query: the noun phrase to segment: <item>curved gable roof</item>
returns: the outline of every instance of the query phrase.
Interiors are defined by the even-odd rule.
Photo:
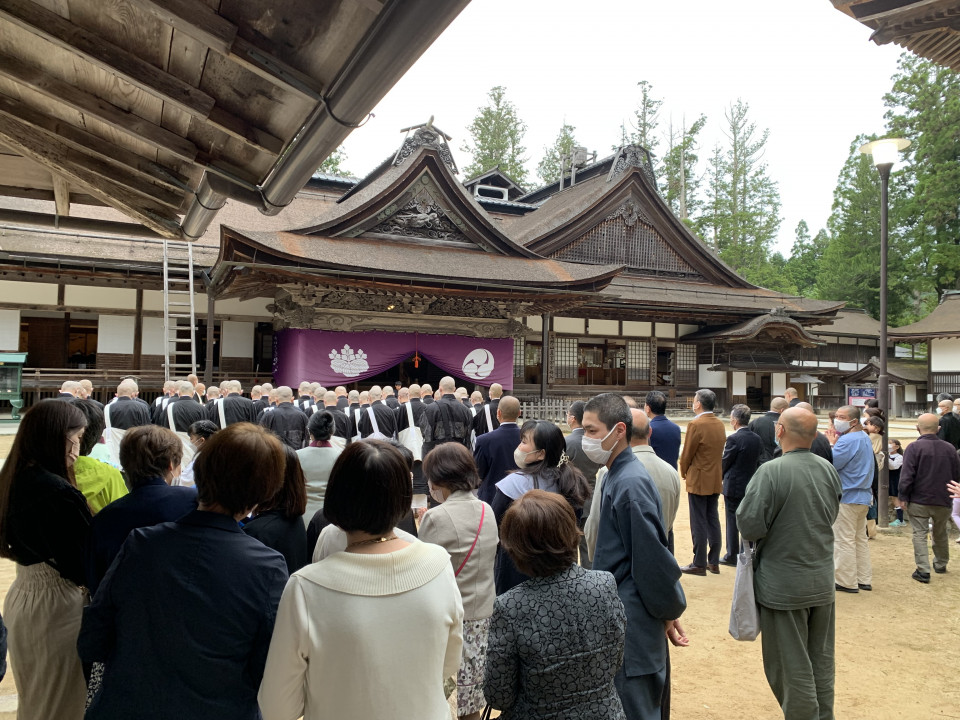
[[[620,175],[595,177],[553,195],[536,211],[514,222],[510,227],[510,233],[517,242],[542,255],[553,256],[577,242],[589,231],[619,212],[630,222],[638,214],[642,221],[652,227],[662,240],[664,247],[655,250],[678,257],[706,282],[727,287],[755,288],[724,263],[674,215],[641,167],[629,164]],[[626,258],[617,258],[617,262],[630,265]],[[625,204],[633,202],[633,209]]]

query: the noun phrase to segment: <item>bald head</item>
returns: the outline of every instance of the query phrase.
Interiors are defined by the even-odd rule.
[[[375,402],[381,400],[382,396],[382,387],[378,385],[375,385],[370,388],[368,392],[369,398],[371,402]]]
[[[402,387],[397,394],[398,400],[400,403],[405,404],[409,402],[410,396],[410,389],[406,387]]]
[[[636,446],[647,445],[650,437],[650,426],[649,419],[643,411],[637,408],[631,408],[632,425],[630,443],[631,446]]]
[[[434,392],[432,386],[429,384],[423,384],[421,387],[421,398],[425,398],[432,397]]]
[[[497,413],[498,419],[502,422],[516,422],[519,416],[520,410],[520,403],[518,399],[512,396],[502,396],[497,408]]]
[[[783,433],[780,437],[780,443],[784,453],[797,449],[809,449],[817,433],[817,418],[811,411],[794,407],[784,411],[779,418],[779,423],[783,429]]]
[[[138,393],[138,385],[133,379],[128,378],[121,381],[118,385],[116,395],[119,397],[132,397]]]
[[[263,383],[261,386],[261,393],[268,395],[274,390],[274,386],[270,383]]]
[[[918,432],[922,435],[929,434],[936,434],[939,429],[939,420],[937,416],[931,413],[926,413],[919,416],[917,423]]]
[[[279,386],[276,390],[277,403],[292,402],[293,398],[293,393],[292,389],[288,386]]]
[[[452,377],[448,376],[444,376],[439,382],[438,386],[440,391],[444,394],[453,394],[456,388],[455,381]]]
[[[498,399],[502,397],[503,393],[503,386],[499,383],[495,383],[490,386],[488,396],[489,394],[490,399]]]
[[[188,380],[184,380],[180,382],[179,381],[177,389],[179,396],[184,397],[190,397],[194,394],[195,388],[193,384]]]
[[[335,391],[328,391],[323,394],[322,399],[325,407],[335,407],[338,402],[337,395]]]
[[[414,383],[409,386],[407,390],[410,397],[419,399],[421,395],[421,385]]]
[[[623,398],[627,405],[632,409],[639,407],[637,401],[633,397],[628,395],[624,395]]]
[[[775,412],[781,413],[789,407],[789,401],[782,397],[776,397],[772,399],[770,406],[770,411]]]
[[[944,415],[953,411],[953,401],[945,399],[938,403],[938,408],[943,415]]]
[[[799,402],[793,407],[806,410],[813,413],[813,408],[811,404],[807,402]]]
[[[359,393],[359,401],[361,405],[368,405],[370,402],[370,395],[369,391],[363,391]]]
[[[784,395],[785,399],[789,402],[798,397],[798,392],[794,387],[789,387],[784,391]]]

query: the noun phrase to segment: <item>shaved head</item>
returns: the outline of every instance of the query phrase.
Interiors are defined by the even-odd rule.
[[[509,395],[501,397],[497,410],[497,413],[502,422],[516,422],[519,416],[520,410],[520,401],[515,397]]]
[[[138,385],[133,379],[127,378],[120,382],[117,388],[117,396],[124,397],[129,397],[138,393]]]
[[[414,383],[409,386],[408,392],[411,397],[419,398],[421,395],[421,385]]]
[[[502,397],[503,391],[503,386],[499,383],[493,383],[490,387],[488,394],[491,399],[497,399]]]
[[[799,402],[793,407],[807,410],[813,413],[813,408],[811,404],[807,402]]]
[[[776,397],[772,399],[770,406],[770,411],[780,413],[789,407],[789,402],[785,398],[781,397]]]
[[[322,399],[325,407],[331,407],[337,405],[337,394],[333,391],[328,391],[323,394]]]
[[[450,394],[454,393],[456,388],[455,381],[452,377],[448,376],[444,376],[439,382],[438,388],[445,394]]]
[[[276,396],[279,403],[291,402],[293,398],[293,393],[292,389],[288,386],[281,386],[276,389]]]
[[[630,442],[632,446],[648,444],[650,433],[650,426],[649,419],[643,411],[635,407],[631,407],[632,426]]]
[[[930,413],[926,413],[919,416],[917,423],[918,431],[922,434],[936,434],[939,429],[939,418],[934,414]]]
[[[807,410],[794,407],[786,409],[780,416],[779,423],[784,429],[784,433],[781,437],[781,444],[786,452],[790,449],[805,448],[809,449],[817,433],[817,418],[813,413]]]

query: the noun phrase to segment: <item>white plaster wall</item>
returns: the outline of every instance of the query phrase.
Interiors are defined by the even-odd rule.
[[[231,299],[215,301],[215,314],[220,315],[245,315],[257,317],[261,317],[265,320],[272,319],[272,314],[266,309],[266,305],[274,303],[272,298],[256,298],[248,300]],[[206,295],[201,303],[196,305],[197,311],[206,314]]]
[[[623,321],[623,332],[624,336],[631,337],[646,338],[652,336],[652,326],[651,322]]]
[[[960,371],[960,338],[948,338],[944,339],[933,339],[930,344],[930,360],[932,372],[956,372]]]
[[[525,319],[525,324],[531,329],[538,332],[542,332],[542,316],[530,316]]]
[[[24,282],[2,280],[0,284],[0,302],[10,302],[40,305],[56,305],[57,297],[57,284]]]
[[[588,325],[588,331],[590,335],[599,335],[611,337],[618,337],[620,330],[618,321],[614,320],[608,320],[590,319]]]
[[[253,358],[255,323],[248,322],[223,321],[221,325],[221,334],[220,339],[221,357],[238,358]]]
[[[720,388],[725,389],[727,385],[727,373],[723,371],[714,371],[708,370],[711,364],[699,364],[699,386],[707,388]]]
[[[585,328],[585,320],[581,318],[573,318],[555,317],[553,323],[554,332],[584,335],[586,331]]]
[[[19,351],[20,325],[20,310],[0,310],[0,351],[15,352]]]
[[[675,325],[671,323],[655,323],[655,333],[657,338],[667,338],[671,339],[674,337],[675,329]]]
[[[917,402],[917,386],[915,385],[908,384],[904,386],[904,402]]]
[[[163,318],[153,317],[143,317],[141,351],[143,355],[164,355],[164,337]],[[132,338],[132,329],[131,331],[131,340]]]
[[[772,396],[782,396],[785,391],[787,386],[786,381],[786,373],[770,373],[770,392]]]
[[[134,336],[135,318],[131,316],[117,316],[101,314],[98,319],[97,352],[101,353],[134,354]]]
[[[67,285],[65,289],[64,300],[65,305],[69,307],[103,308],[135,310],[136,305],[136,289],[121,288]]]
[[[732,383],[732,395],[745,395],[747,391],[747,373],[743,372],[733,372]]]

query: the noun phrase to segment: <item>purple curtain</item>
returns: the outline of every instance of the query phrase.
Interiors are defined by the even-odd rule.
[[[499,382],[507,391],[513,387],[513,338],[478,338],[455,335],[436,335],[412,333],[369,332],[353,333],[297,329],[287,329],[275,334],[274,376],[277,383],[294,387],[304,380],[315,381],[330,387],[373,377],[395,366],[417,352],[454,377],[487,386]]]

